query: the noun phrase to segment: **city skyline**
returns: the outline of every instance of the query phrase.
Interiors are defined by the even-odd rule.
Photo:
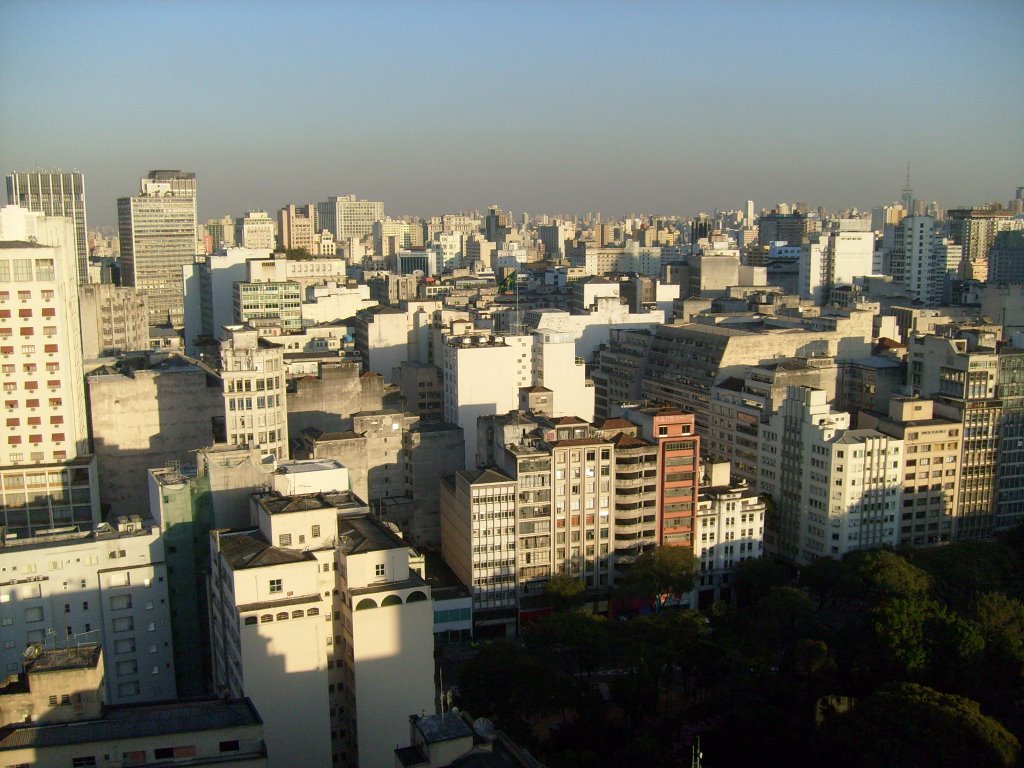
[[[948,207],[1008,200],[1024,171],[1024,101],[1014,73],[1021,49],[1012,24],[986,24],[983,33],[971,19],[1011,13],[1009,2],[959,6],[844,4],[821,8],[799,4],[716,7],[610,3],[519,6],[515,13],[493,4],[321,4],[283,9],[266,3],[195,5],[9,2],[0,9],[0,94],[12,108],[0,130],[0,160],[5,170],[78,169],[86,175],[91,225],[114,226],[117,198],[133,194],[140,178],[155,167],[194,170],[200,182],[200,220],[347,194],[383,202],[389,215],[426,215],[498,205],[514,211],[691,214],[704,210],[739,208],[748,197],[767,208],[782,200],[804,200],[830,209],[867,208],[897,199],[908,159],[919,198]],[[45,68],[30,52],[44,34],[52,42]],[[117,24],[117,45],[104,45],[104,34]]]

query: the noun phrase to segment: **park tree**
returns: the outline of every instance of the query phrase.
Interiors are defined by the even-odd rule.
[[[684,547],[661,546],[643,553],[627,567],[624,578],[619,587],[620,595],[651,600],[656,612],[660,612],[669,598],[687,593],[693,588],[696,561],[691,549]]]
[[[823,725],[819,734],[820,764],[843,768],[859,768],[863,766],[899,766],[903,768],[934,768],[938,766],[971,766],[975,768],[1009,768],[1018,764],[1020,746],[1016,738],[997,721],[982,714],[977,701],[910,683],[901,683],[888,686],[857,702],[849,712],[834,715]]]
[[[558,613],[574,610],[583,603],[585,589],[582,579],[565,573],[559,573],[552,576],[545,585],[544,592],[545,597],[553,610]]]

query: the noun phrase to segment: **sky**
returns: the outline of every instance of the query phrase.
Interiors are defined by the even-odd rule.
[[[904,2],[408,2],[48,1],[1,0],[0,5],[0,169],[77,169],[85,173],[90,227],[116,223],[116,198],[137,193],[140,178],[153,168],[176,168],[196,172],[201,220],[348,194],[384,202],[388,215],[433,215],[497,205],[514,212],[693,215],[701,211],[740,209],[747,198],[768,209],[781,201],[805,201],[832,210],[879,205],[899,198],[909,161],[916,196],[946,207],[1008,200],[1024,182],[1024,38],[1020,34],[1023,7],[1015,0]]]

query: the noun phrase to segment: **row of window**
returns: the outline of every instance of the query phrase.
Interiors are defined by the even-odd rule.
[[[258,621],[256,616],[248,616],[243,619],[246,626],[259,624],[271,623],[275,621],[282,621],[301,618],[305,616],[314,616],[319,615],[319,608],[314,607],[304,611],[301,609],[292,610],[290,614],[286,611],[279,612],[276,614],[264,614],[258,617]]]

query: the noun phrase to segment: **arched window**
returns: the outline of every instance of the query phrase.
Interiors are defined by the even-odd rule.
[[[382,607],[396,605],[401,605],[402,601],[401,597],[397,595],[388,595],[382,600],[381,605]]]
[[[304,614],[303,610],[299,609],[298,610],[294,610],[292,613],[292,618],[301,618],[305,615]]]
[[[423,601],[427,600],[426,595],[422,592],[417,590],[410,593],[406,599],[406,603],[410,603]]]
[[[255,625],[257,622],[257,617],[253,616],[247,616],[244,620],[244,625]]]
[[[265,614],[260,616],[260,623],[269,623],[273,621],[273,616],[270,614]]]
[[[307,616],[314,616],[319,615],[319,609],[315,607],[307,610]]]
[[[288,620],[289,616],[287,612],[281,612],[276,615],[276,620],[279,621]]]
[[[378,607],[376,602],[370,598],[365,598],[360,600],[355,607],[355,610],[362,610],[376,608]]]

